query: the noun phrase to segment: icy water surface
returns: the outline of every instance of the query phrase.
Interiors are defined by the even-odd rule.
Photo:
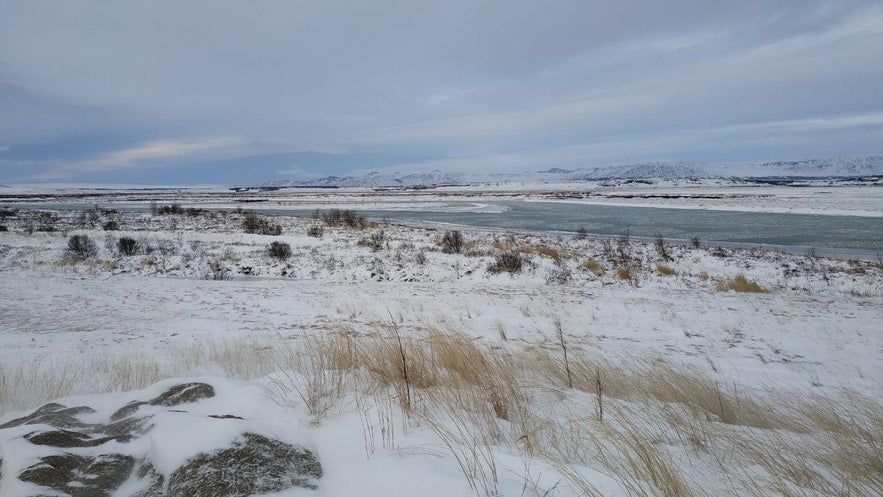
[[[594,235],[618,236],[627,230],[633,237],[650,238],[658,234],[669,240],[685,241],[697,236],[703,243],[729,246],[760,246],[800,253],[813,246],[820,255],[827,255],[873,259],[883,252],[883,218],[854,216],[794,214],[600,205],[551,202],[486,202],[478,210],[475,203],[443,201],[417,208],[403,203],[399,206],[394,201],[386,203],[387,209],[376,210],[352,208],[365,216],[376,221],[387,220],[422,226],[455,226],[554,233],[575,233],[581,226]],[[315,209],[261,209],[260,204],[244,205],[244,209],[270,215],[312,216]],[[84,205],[50,202],[39,204],[20,204],[21,208],[82,209]],[[147,211],[147,204],[125,203],[104,205],[126,211]]]
[[[583,226],[589,233],[601,235],[618,235],[627,230],[635,237],[654,237],[657,233],[668,239],[687,240],[695,236],[706,242],[728,242],[732,244],[755,244],[779,247],[814,247],[818,249],[848,249],[818,251],[841,255],[871,255],[883,249],[883,218],[848,216],[767,213],[595,205],[546,202],[505,202],[489,204],[498,212],[465,212],[455,209],[449,212],[439,212],[404,210],[359,210],[360,213],[372,219],[386,219],[417,224],[438,223],[508,230],[525,230],[541,232],[574,232]],[[293,215],[308,216],[312,211],[284,211]]]

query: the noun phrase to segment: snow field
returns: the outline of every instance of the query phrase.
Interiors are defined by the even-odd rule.
[[[465,230],[465,254],[445,254],[438,247],[443,232],[385,224],[366,230],[326,229],[321,239],[305,235],[313,220],[274,218],[284,231],[277,237],[241,233],[241,215],[159,216],[116,213],[121,232],[82,225],[74,214],[57,213],[58,232],[24,232],[27,216],[5,221],[12,231],[0,237],[0,410],[3,419],[43,401],[76,394],[130,391],[169,378],[209,375],[248,380],[244,388],[260,387],[263,401],[249,393],[252,413],[284,430],[308,432],[326,469],[317,495],[396,495],[417,491],[427,495],[880,495],[882,342],[878,328],[883,302],[880,266],[874,261],[846,261],[761,252],[668,246],[669,261],[651,243],[546,237]],[[97,253],[83,261],[70,258],[65,245],[72,234],[85,234],[97,242]],[[499,253],[515,253],[525,261],[520,273],[488,272]],[[770,293],[717,291],[718,284],[741,275]],[[131,236],[149,250],[121,257],[113,247],[119,236]],[[283,262],[265,254],[272,240],[290,244],[293,256]],[[232,281],[205,281],[212,261],[220,261]],[[358,243],[383,229],[382,243]]]

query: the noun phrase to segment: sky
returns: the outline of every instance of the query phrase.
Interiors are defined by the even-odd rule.
[[[431,170],[505,172],[618,165],[647,161],[738,162],[883,154],[883,4],[878,0],[743,0],[738,2],[699,0],[567,0],[543,2],[532,0],[353,0],[157,1],[92,0],[88,2],[0,0],[0,183],[253,184],[282,179],[302,179],[376,171],[423,172]]]

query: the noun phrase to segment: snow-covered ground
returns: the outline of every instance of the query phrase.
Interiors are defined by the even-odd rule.
[[[100,188],[95,185],[81,185],[75,188],[63,185],[14,185],[2,190],[3,198],[0,205],[48,203],[87,207],[98,205],[106,208],[133,207],[146,208],[151,198],[163,202],[178,202],[190,206],[233,209],[237,208],[284,209],[322,209],[337,208],[371,210],[398,210],[425,209],[437,211],[466,210],[482,211],[487,209],[487,202],[511,200],[560,201],[610,205],[759,212],[883,217],[883,185],[832,184],[826,181],[807,182],[799,186],[765,185],[737,180],[704,179],[695,181],[681,180],[654,180],[646,182],[613,182],[567,181],[563,182],[511,181],[458,186],[445,186],[421,190],[391,190],[379,191],[369,188],[285,188],[277,190],[246,189],[237,193],[221,187],[165,187],[147,190],[143,187],[121,186]]]
[[[586,356],[625,368],[660,364],[707,378],[726,392],[769,391],[780,400],[790,395],[843,399],[855,395],[878,402],[883,396],[883,266],[880,261],[851,261],[745,250],[667,246],[663,255],[653,243],[464,230],[463,254],[441,252],[442,231],[382,224],[361,230],[327,226],[319,239],[306,234],[318,222],[309,219],[269,218],[283,228],[280,237],[242,233],[243,214],[152,215],[136,213],[97,213],[90,219],[75,211],[41,214],[22,210],[2,222],[10,231],[0,233],[0,404],[0,423],[57,396],[141,388],[165,377],[211,375],[253,380],[242,384],[217,383],[224,390],[243,389],[253,405],[247,411],[275,430],[295,429],[309,437],[327,471],[319,485],[318,495],[399,495],[418,491],[427,495],[494,495],[489,489],[469,488],[468,468],[488,468],[487,457],[496,463],[493,491],[501,495],[575,495],[581,481],[589,481],[603,495],[640,495],[603,456],[545,457],[542,450],[524,451],[517,436],[502,435],[485,453],[463,453],[464,433],[455,437],[435,413],[406,416],[391,406],[346,395],[318,425],[301,397],[278,386],[294,380],[276,352],[328,334],[378,335],[392,327],[407,340],[423,340],[430,330],[455,330],[485,349],[520,354],[535,350],[558,350],[560,331],[574,357]],[[670,440],[667,446],[693,487],[740,494],[706,473],[717,452],[696,453]],[[546,424],[592,398],[574,390],[548,391],[545,386],[532,394]],[[814,205],[827,195],[807,189],[806,193],[773,196],[766,205]],[[72,257],[67,246],[71,235],[87,235],[95,244],[95,251],[81,260]],[[858,188],[842,197],[868,194],[871,200],[840,207],[878,212],[879,188]],[[501,253],[517,254],[524,265],[519,273],[491,271]],[[726,292],[725,285],[741,274],[767,293]],[[267,254],[270,242],[287,242],[292,254],[284,261]],[[120,255],[117,246],[120,237],[131,237],[139,247],[134,255]],[[672,495],[649,481],[637,484],[651,495]],[[90,405],[110,401],[83,395],[70,402]],[[243,415],[231,392],[224,410]],[[574,430],[576,418],[562,415],[562,430]],[[112,219],[119,229],[105,232],[101,226]],[[59,231],[30,231],[43,223]],[[5,471],[0,491],[11,487]],[[267,398],[257,398],[254,388],[262,388]],[[572,470],[583,480],[564,478]]]

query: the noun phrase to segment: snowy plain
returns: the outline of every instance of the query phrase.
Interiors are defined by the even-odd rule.
[[[668,245],[664,257],[652,242],[464,230],[464,254],[441,251],[442,230],[379,223],[364,230],[325,226],[321,238],[306,234],[319,220],[270,217],[283,228],[280,236],[242,233],[243,213],[152,214],[21,209],[3,220],[9,231],[0,234],[0,363],[4,377],[0,422],[57,397],[78,395],[68,402],[101,404],[100,392],[136,390],[168,377],[205,377],[232,392],[219,398],[224,410],[262,422],[267,432],[296,433],[315,447],[327,470],[318,491],[292,490],[284,495],[408,495],[567,495],[592,494],[575,482],[588,480],[600,495],[673,495],[652,481],[630,482],[597,455],[555,459],[517,449],[519,437],[500,437],[483,461],[480,454],[468,463],[435,424],[406,416],[384,403],[343,396],[318,424],[302,398],[283,385],[304,372],[282,372],[291,366],[276,355],[328,334],[376,335],[392,327],[407,339],[421,341],[431,329],[455,330],[486,349],[518,353],[535,349],[556,351],[562,332],[573,354],[590,356],[609,364],[662,365],[708,378],[723,390],[738,392],[764,391],[783,398],[817,395],[836,400],[858,395],[875,405],[883,394],[883,266],[880,261],[845,260],[759,251]],[[573,201],[623,202],[650,205],[883,216],[882,188],[706,187],[673,186],[668,190],[638,188],[646,199],[627,198],[623,190]],[[509,188],[485,193],[454,188],[407,196],[366,191],[254,193],[265,198],[259,208],[380,208],[406,204],[446,209],[453,194],[458,205],[499,198],[548,199],[570,189],[553,187],[542,193]],[[689,482],[690,494],[740,492],[705,471],[717,455],[668,440],[663,443]],[[205,190],[182,195],[178,190],[144,195],[197,207],[208,196],[214,207],[252,207],[225,192]],[[592,395],[562,386],[560,391],[536,393],[551,420],[574,403],[593,406]],[[96,252],[84,260],[70,260],[67,243],[73,234],[87,234],[96,244]],[[519,272],[490,272],[499,252],[517,252],[525,265]],[[720,284],[742,275],[766,291],[759,293],[726,291]],[[495,468],[491,487],[471,484],[468,467]],[[283,261],[267,254],[268,243],[289,243],[292,255]],[[119,255],[116,244],[124,235],[138,241],[137,255]],[[0,495],[26,495],[4,470]],[[50,202],[98,203],[93,196],[62,198],[47,195]],[[25,466],[32,454],[4,455],[8,465]],[[101,225],[112,219],[119,229],[107,231]],[[133,201],[124,191],[117,205]],[[53,230],[39,231],[42,222],[53,224]],[[595,417],[591,408],[575,419]],[[581,479],[567,478],[568,471],[578,472]]]

